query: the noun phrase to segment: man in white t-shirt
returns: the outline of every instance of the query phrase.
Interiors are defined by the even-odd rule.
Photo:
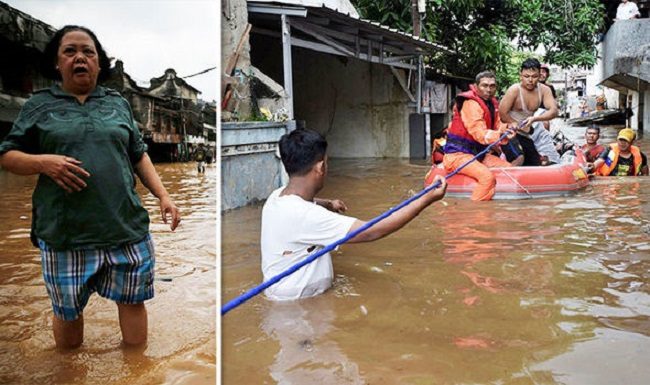
[[[622,0],[618,7],[617,6],[617,11],[616,16],[614,20],[616,21],[621,20],[626,20],[640,17],[640,13],[637,6],[634,2],[626,0]]]
[[[327,141],[316,131],[299,129],[283,135],[279,143],[281,158],[290,179],[288,185],[275,190],[268,198],[263,207],[261,233],[262,270],[265,281],[283,272],[314,252],[344,237],[349,233],[364,225],[363,221],[340,214],[348,209],[342,201],[314,198],[323,187],[327,172]],[[292,300],[314,296],[320,294],[331,287],[333,275],[331,256],[327,253],[266,289],[265,293],[268,298],[274,300]],[[443,197],[446,190],[446,182],[439,177],[442,186],[429,192],[410,204],[351,239],[350,243],[374,241],[401,228],[420,213],[424,208]]]

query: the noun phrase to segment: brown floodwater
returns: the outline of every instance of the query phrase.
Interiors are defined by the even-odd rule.
[[[318,297],[285,303],[274,303],[259,295],[222,317],[222,381],[228,384],[648,384],[650,369],[650,178],[610,178],[595,180],[587,188],[571,196],[529,200],[480,202],[448,198],[431,206],[402,230],[374,243],[343,245],[333,256],[335,279],[333,288]],[[330,164],[330,176],[320,196],[342,198],[349,206],[348,214],[363,219],[373,218],[420,189],[428,167],[394,159],[333,159]],[[222,302],[229,300],[261,282],[259,240],[261,205],[256,205],[222,213]],[[600,138],[603,143],[615,140],[616,131],[607,129]],[[585,128],[566,128],[569,137],[580,138]],[[640,140],[641,149],[650,154],[650,143]]]
[[[115,304],[94,294],[84,312],[85,336],[82,348],[66,353],[60,353],[55,348],[51,327],[51,306],[43,281],[38,250],[32,247],[29,238],[31,214],[31,194],[37,178],[16,176],[0,170],[0,192],[2,199],[0,214],[0,384],[214,384],[216,380],[216,300],[215,296],[216,276],[216,165],[208,166],[205,175],[197,175],[194,163],[178,164],[157,164],[156,168],[169,192],[182,213],[182,223],[173,234],[162,221],[156,199],[139,183],[138,190],[151,217],[151,230],[156,248],[156,267],[155,298],[146,302],[149,318],[149,342],[145,349],[129,351],[121,347],[121,337]]]

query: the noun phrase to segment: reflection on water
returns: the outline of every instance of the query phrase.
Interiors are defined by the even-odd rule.
[[[333,256],[336,278],[333,289],[320,296],[290,304],[268,302],[260,295],[222,317],[222,363],[224,384],[304,384],[308,383],[367,384],[646,384],[650,375],[650,256],[650,178],[610,178],[597,180],[574,196],[520,201],[474,202],[452,198],[434,204],[400,232],[374,243],[342,246]],[[427,167],[397,159],[332,160],[324,197],[341,197],[350,207],[349,214],[364,219],[374,217],[421,188]],[[229,300],[260,282],[259,233],[261,206],[253,206],[222,214],[222,301]],[[567,130],[575,138],[581,136],[585,128]],[[296,334],[276,332],[283,325]],[[602,136],[611,139],[617,134],[606,130]],[[648,146],[641,141],[641,148],[650,154]]]
[[[31,214],[31,194],[37,178],[15,176],[0,170],[0,189],[3,199],[0,223],[0,384],[214,384],[216,379],[216,341],[215,337],[216,299],[214,295],[215,279],[215,222],[216,166],[209,166],[205,175],[197,176],[194,164],[160,164],[155,167],[183,216],[182,224],[173,234],[162,222],[157,200],[139,184],[138,189],[152,220],[151,230],[156,246],[156,297],[147,303],[149,318],[149,343],[144,351],[128,351],[120,347],[121,338],[115,305],[94,294],[85,310],[85,342],[81,349],[68,353],[56,353],[51,332],[51,307],[42,279],[39,254],[29,241]]]

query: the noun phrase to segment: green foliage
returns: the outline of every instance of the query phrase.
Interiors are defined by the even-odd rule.
[[[422,24],[422,34],[427,40],[441,44],[451,49],[454,53],[436,53],[426,59],[428,64],[460,76],[473,78],[476,73],[486,69],[494,70],[501,81],[512,80],[514,67],[517,75],[519,65],[525,57],[523,51],[533,51],[542,46],[546,53],[540,60],[565,67],[577,66],[592,67],[597,59],[596,45],[598,32],[602,30],[605,18],[605,7],[599,0],[428,0],[425,18]],[[411,0],[352,0],[363,18],[374,20],[406,32],[412,32],[411,9]]]

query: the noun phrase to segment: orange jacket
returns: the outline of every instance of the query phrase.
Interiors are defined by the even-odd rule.
[[[620,149],[618,143],[612,143],[606,160],[596,171],[596,175],[603,176],[609,176],[616,166],[617,166],[620,153]],[[642,158],[640,150],[637,146],[630,146],[630,150],[633,156],[633,165],[634,175],[636,176],[641,174],[641,170]]]

